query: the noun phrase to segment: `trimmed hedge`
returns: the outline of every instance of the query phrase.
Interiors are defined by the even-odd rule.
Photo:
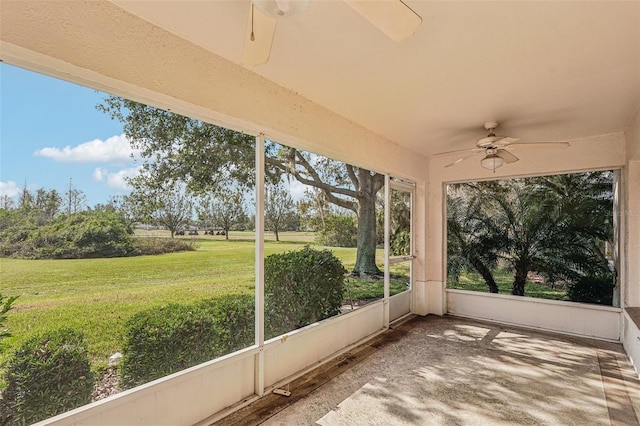
[[[194,304],[171,304],[138,312],[127,323],[122,351],[121,384],[127,388],[134,387],[250,346],[254,343],[255,315],[254,295],[226,295]],[[265,338],[270,338],[338,314],[342,303],[345,270],[341,262],[328,250],[316,250],[306,247],[302,250],[268,256],[265,260]]]
[[[215,356],[222,356],[253,345],[255,341],[255,303],[254,294],[248,295],[226,295],[219,297],[206,300],[202,302],[202,306],[214,316],[215,320],[214,327],[216,331],[215,352]]]
[[[339,314],[343,298],[345,268],[337,257],[329,250],[316,250],[306,246],[302,250],[270,255],[265,260],[265,338],[271,338]]]
[[[252,295],[227,295],[195,304],[171,304],[158,308],[148,309],[137,313],[127,322],[123,346],[123,358],[121,366],[121,380],[124,387],[134,387],[199,364],[231,352],[250,346],[254,340],[254,300]]]
[[[575,302],[590,303],[611,306],[613,302],[613,293],[615,285],[613,274],[607,274],[602,276],[584,276],[574,283],[569,285],[567,294],[570,300]]]
[[[7,362],[4,380],[7,384],[0,400],[0,424],[31,424],[70,410],[91,402],[91,395],[94,383],[85,342],[81,334],[69,329],[62,329],[29,338]]]

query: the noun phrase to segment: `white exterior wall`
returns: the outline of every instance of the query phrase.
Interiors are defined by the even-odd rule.
[[[412,292],[408,291],[389,297],[389,320],[392,322],[402,317],[411,312]]]
[[[625,134],[626,140],[626,151],[627,161],[623,176],[624,182],[627,188],[622,198],[624,205],[620,208],[623,228],[623,240],[621,246],[626,260],[622,269],[623,278],[627,284],[624,294],[624,306],[640,307],[640,104],[636,112]]]
[[[620,340],[622,309],[596,305],[531,298],[451,289],[447,290],[448,308],[448,313],[456,315],[544,330],[579,336],[616,341]]]
[[[121,426],[136,425],[192,425],[216,412],[253,395],[254,389],[254,355],[257,349],[249,349],[239,353],[221,358],[160,379],[108,398],[76,409],[39,423],[37,425],[117,425]]]
[[[624,312],[623,317],[623,331],[622,340],[623,346],[633,365],[636,371],[636,375],[640,373],[640,331],[632,319],[627,312]]]
[[[627,163],[623,175],[627,190],[622,198],[623,202],[621,209],[621,222],[623,229],[620,245],[623,252],[623,263],[621,273],[621,277],[626,284],[623,299],[623,307],[640,307],[640,104],[625,134]],[[625,350],[630,358],[637,372],[640,372],[640,329],[625,311],[623,319],[623,334],[622,339]]]
[[[283,382],[289,382],[300,373],[319,365],[344,349],[352,346],[366,338],[384,330],[383,311],[383,302],[376,302],[351,313],[308,326],[284,336],[265,343],[265,384],[267,388],[277,386]]]

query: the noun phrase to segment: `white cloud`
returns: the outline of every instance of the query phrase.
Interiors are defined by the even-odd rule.
[[[92,175],[93,179],[96,181],[103,181],[104,179],[108,174],[108,170],[103,168],[97,167],[94,171]]]
[[[141,167],[134,168],[129,168],[120,170],[115,172],[111,172],[105,168],[96,168],[93,173],[93,180],[106,182],[106,186],[112,189],[127,191],[131,189],[126,180],[126,178],[134,177],[139,174]]]
[[[137,154],[131,147],[128,140],[124,134],[110,137],[104,141],[99,139],[95,139],[81,144],[74,147],[68,146],[63,148],[51,147],[46,147],[35,152],[34,155],[50,158],[59,162],[88,163],[102,163],[121,164],[131,162],[131,154]]]
[[[13,181],[8,181],[6,182],[0,181],[0,196],[5,196],[13,197],[19,194],[21,190],[21,188]]]

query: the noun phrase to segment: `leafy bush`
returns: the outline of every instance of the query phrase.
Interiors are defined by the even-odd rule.
[[[124,387],[133,387],[188,368],[251,345],[254,340],[254,298],[250,295],[226,295],[221,297],[207,300],[197,304],[170,304],[162,307],[149,309],[137,313],[127,322],[123,347],[123,360],[121,365],[122,383]]]
[[[46,223],[35,222],[40,216],[20,216],[21,211],[11,211],[0,208],[0,256],[6,256],[35,259],[82,258],[101,258],[156,254],[195,250],[195,243],[187,240],[160,238],[135,238],[127,220],[119,213],[108,210],[85,211],[69,215],[60,215]]]
[[[357,247],[357,224],[355,218],[350,215],[333,215],[327,217],[324,222],[324,226],[317,232],[316,236],[317,240],[320,245],[335,247]]]
[[[77,214],[83,218],[77,222],[73,243],[80,250],[82,258],[95,257],[117,257],[129,255],[133,250],[133,248],[131,236],[133,232],[124,222],[121,216],[114,212],[105,211],[105,212],[93,211],[95,212],[85,212]]]
[[[32,230],[37,229],[38,225],[34,223],[29,215],[25,215],[20,211],[14,210],[0,209],[0,256],[10,256],[19,251],[22,245],[26,240],[29,234]]]
[[[215,320],[214,325],[216,331],[215,352],[215,356],[221,356],[245,348],[254,344],[255,338],[255,299],[253,294],[247,295],[226,294],[222,296],[203,301],[201,305],[212,314]]]
[[[85,342],[81,334],[69,329],[62,329],[31,338],[24,342],[19,349],[8,361],[4,379],[7,385],[0,400],[0,419],[9,424],[31,424],[86,404],[90,402],[94,381],[91,371]]]
[[[606,274],[601,276],[584,276],[574,283],[569,285],[567,295],[571,301],[587,303],[591,303],[611,306],[613,301],[613,293],[615,285],[613,274]]]
[[[86,211],[68,215],[61,215],[44,225],[34,223],[29,216],[20,220],[14,217],[18,212],[11,211],[4,214],[2,218],[5,223],[0,234],[0,250],[2,255],[27,258],[86,258],[127,256],[133,253],[132,231],[120,214],[109,211]]]
[[[196,244],[193,240],[170,238],[137,237],[133,239],[134,255],[152,255],[185,251],[192,251],[196,250]]]
[[[170,304],[165,306],[145,310],[137,313],[127,322],[123,347],[123,358],[121,366],[122,384],[126,387],[133,387],[162,377],[214,358],[214,348],[215,334],[213,325],[214,320],[206,310],[193,305]]]
[[[314,250],[307,246],[302,250],[270,255],[265,260],[265,335],[267,339],[339,314],[343,295],[345,269],[339,259],[329,250]]]

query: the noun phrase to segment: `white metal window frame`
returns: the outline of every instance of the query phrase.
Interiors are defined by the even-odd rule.
[[[389,268],[391,265],[405,262],[409,262],[409,276],[410,284],[409,289],[401,293],[411,293],[413,286],[413,260],[415,259],[414,250],[414,213],[415,191],[415,184],[391,177],[388,173],[385,177],[385,181],[384,234],[384,255],[385,259],[384,282],[384,293],[385,313],[384,324],[388,326],[391,318],[389,317],[390,309],[389,303],[390,297],[390,272]],[[390,242],[391,194],[392,190],[408,193],[410,197],[410,238],[409,255],[395,256],[391,256]],[[409,312],[412,310],[411,301],[409,307]],[[409,301],[413,300],[410,296]]]
[[[385,173],[384,198],[385,202],[384,207],[384,292],[382,301],[383,307],[383,329],[389,328],[390,319],[389,315],[390,295],[390,265],[409,261],[410,288],[404,293],[411,292],[413,279],[414,241],[413,233],[414,229],[413,223],[415,195],[415,184],[392,177]],[[256,138],[255,161],[256,174],[255,205],[256,210],[255,229],[256,236],[255,251],[255,345],[258,350],[255,355],[255,394],[262,397],[265,392],[265,360],[264,356],[265,340],[264,328],[265,324],[264,309],[264,231],[265,181],[265,143],[268,138],[263,134],[258,134]],[[402,256],[391,256],[390,245],[390,223],[391,189],[408,193],[410,197],[410,254]]]

